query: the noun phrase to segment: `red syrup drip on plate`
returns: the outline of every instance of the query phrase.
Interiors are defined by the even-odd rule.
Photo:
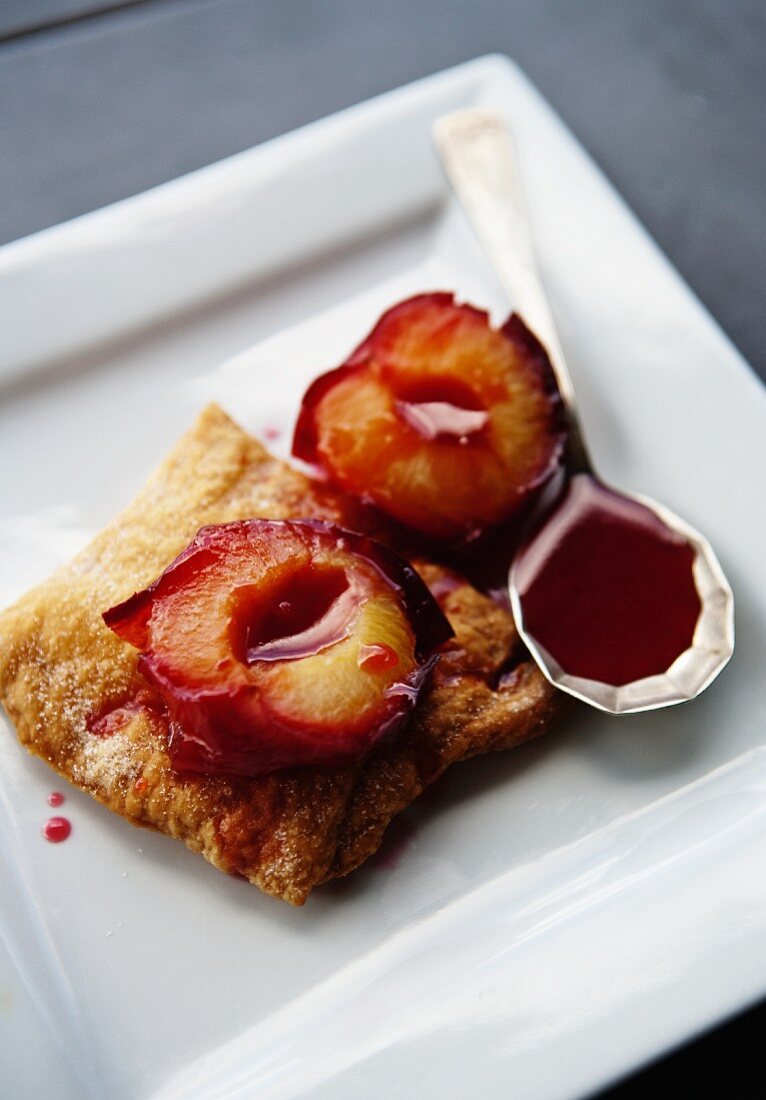
[[[48,841],[52,843],[60,843],[66,840],[70,836],[72,828],[70,821],[67,818],[55,816],[48,819],[43,828],[42,833],[43,837]]]
[[[690,647],[702,605],[693,578],[694,549],[682,536],[671,530],[647,507],[613,492],[588,475],[575,476],[543,528],[520,550],[515,573],[526,633],[544,648],[568,674],[619,686],[666,671],[680,654]]]
[[[54,791],[48,795],[47,800],[48,805],[55,808],[60,806],[64,803],[65,799],[64,795],[62,793]]]

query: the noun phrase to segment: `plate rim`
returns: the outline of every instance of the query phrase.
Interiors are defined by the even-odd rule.
[[[384,110],[390,101],[406,101],[408,95],[426,86],[433,87],[438,80],[447,85],[451,80],[460,81],[469,76],[480,82],[483,77],[502,78],[511,73],[527,82],[527,78],[512,61],[499,54],[490,54],[403,86],[272,139],[250,150],[246,150],[130,197],[0,247],[0,275],[12,270],[17,263],[36,262],[52,244],[56,245],[71,234],[76,238],[83,232],[87,234],[115,218],[121,220],[126,210],[132,213],[149,196],[164,202],[178,194],[178,188],[189,181],[207,182],[221,174],[237,169],[243,158],[251,157],[257,152],[263,159],[271,156],[274,150],[323,132],[327,124],[363,118],[368,109]],[[748,997],[743,993],[744,999],[732,1002],[723,1015],[718,1011],[709,1020],[687,1030],[680,1024],[682,1034],[668,1040],[667,1045],[650,1049],[637,1059],[633,1058],[621,1069],[602,1077],[596,1073],[588,1087],[604,1086],[639,1067],[750,1004],[759,994]],[[713,324],[735,358],[746,368],[744,373],[755,378],[743,357],[674,268],[676,278],[696,301],[702,315]],[[633,223],[640,225],[635,215],[626,207],[627,213]],[[655,244],[654,250],[668,263]],[[766,989],[766,971],[762,989]]]

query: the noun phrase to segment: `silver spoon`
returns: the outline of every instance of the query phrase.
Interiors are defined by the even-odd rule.
[[[566,461],[570,494],[580,490],[635,504],[651,513],[650,523],[656,522],[688,544],[693,555],[692,574],[701,607],[691,643],[663,672],[616,684],[567,672],[525,625],[525,594],[522,574],[529,575],[529,562],[547,537],[549,543],[554,524],[544,519],[515,557],[509,575],[509,595],[520,634],[545,676],[556,686],[599,709],[617,714],[654,709],[692,699],[704,690],[728,662],[734,648],[733,599],[731,589],[708,541],[667,508],[647,498],[607,488],[598,479],[588,453],[576,407],[573,387],[545,293],[538,273],[525,207],[516,150],[503,116],[486,110],[462,110],[437,119],[433,129],[434,139],[449,180],[502,285],[520,315],[546,346],[561,394],[568,433]]]

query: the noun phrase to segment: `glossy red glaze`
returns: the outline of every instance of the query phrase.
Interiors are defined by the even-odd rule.
[[[312,564],[287,578],[282,590],[271,594],[267,603],[255,593],[255,598],[240,603],[236,610],[237,622],[231,624],[242,639],[241,648],[245,662],[250,665],[258,661],[292,660],[317,654],[347,635],[350,625],[363,597],[357,586],[353,585],[343,569],[318,568]]]
[[[619,686],[664,672],[691,644],[702,605],[693,578],[694,550],[685,539],[668,528],[651,510],[610,490],[588,475],[575,476],[542,529],[522,548],[514,568],[525,630],[571,675]]]
[[[379,670],[393,668],[398,664],[399,659],[395,650],[386,644],[369,644],[360,647],[360,654],[358,662],[360,669]]]
[[[52,843],[60,843],[66,840],[70,836],[72,828],[69,819],[62,817],[56,816],[50,818],[43,827],[42,834],[45,839]]]
[[[487,411],[467,409],[449,402],[435,400],[424,402],[397,402],[396,408],[400,416],[425,439],[429,440],[452,437],[462,444],[467,443],[471,436],[481,431],[487,424],[490,415]]]
[[[372,540],[317,521],[248,520],[201,529],[190,545],[151,586],[103,615],[108,626],[141,651],[138,668],[164,699],[170,720],[169,751],[176,770],[250,776],[292,766],[341,764],[359,758],[381,737],[399,728],[409,713],[431,667],[430,653],[451,635],[449,624],[416,572],[407,562]],[[398,643],[386,644],[385,625],[378,644],[359,644],[365,651],[359,666],[335,663],[357,658],[332,656],[332,647],[355,634],[369,600],[382,602],[402,627],[392,628]],[[290,668],[303,678],[304,691],[290,678]],[[91,727],[103,736],[103,718]],[[323,654],[320,663],[300,665]],[[360,681],[352,680],[358,666]]]
[[[489,412],[482,405],[470,387],[453,378],[442,378],[438,377],[399,387],[396,408],[397,414],[425,440],[452,440],[464,444],[472,436],[482,431],[489,419]]]
[[[292,454],[316,468],[324,477],[413,532],[444,548],[465,546],[520,512],[561,467],[566,438],[560,398],[547,352],[517,314],[495,331],[486,312],[456,301],[451,293],[436,292],[419,295],[398,303],[384,313],[370,333],[342,365],[317,378],[304,394],[293,437]]]

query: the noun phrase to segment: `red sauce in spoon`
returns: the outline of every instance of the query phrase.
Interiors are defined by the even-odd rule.
[[[683,537],[667,527],[650,509],[605,487],[587,474],[576,475],[542,528],[525,544],[516,560],[515,575],[525,631],[553,657],[567,674],[619,686],[665,671],[691,643],[702,606],[692,573],[695,551]]]

